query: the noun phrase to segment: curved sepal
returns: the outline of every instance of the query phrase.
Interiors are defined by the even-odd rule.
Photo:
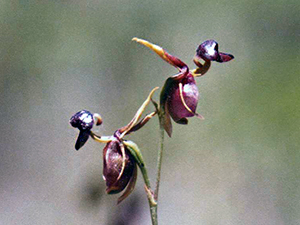
[[[107,187],[106,192],[109,194],[115,194],[120,192],[124,190],[127,186],[129,182],[132,178],[133,173],[136,166],[136,162],[134,158],[130,153],[126,147],[117,139],[113,139],[112,141],[108,142],[103,150],[103,177],[106,182]],[[122,151],[122,147],[125,152],[125,167],[124,164],[124,157]]]
[[[134,189],[136,183],[137,177],[137,169],[136,165],[135,165],[133,173],[131,178],[127,185],[126,189],[125,190],[122,195],[118,198],[118,200],[117,204],[119,204],[131,194]]]
[[[154,93],[159,87],[155,87],[149,94],[147,98],[142,105],[138,110],[133,118],[127,125],[123,127],[118,130],[120,134],[119,138],[121,139],[122,138],[128,133],[130,132],[132,128],[136,125],[139,119],[141,118],[142,114],[147,106],[149,104]]]
[[[170,54],[165,50],[161,47],[157,45],[153,44],[146,40],[134,37],[132,40],[137,42],[147,47],[152,50],[164,60],[173,66],[179,69],[179,70],[187,66],[186,64],[176,57]]]

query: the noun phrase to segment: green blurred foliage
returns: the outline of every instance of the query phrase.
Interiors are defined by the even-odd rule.
[[[121,206],[116,206],[117,196],[107,196],[102,178],[102,146],[91,141],[78,152],[74,150],[76,131],[69,126],[68,121],[72,114],[82,109],[100,113],[105,123],[96,132],[108,135],[128,122],[153,87],[162,86],[165,79],[177,72],[147,49],[131,41],[131,37],[141,37],[160,45],[192,66],[192,58],[198,45],[206,39],[218,40],[221,51],[232,53],[236,58],[228,64],[213,64],[207,75],[197,79],[201,97],[198,110],[206,119],[202,121],[191,117],[188,126],[174,125],[173,138],[167,139],[163,165],[159,210],[159,221],[164,224],[300,224],[300,139],[300,82],[299,78],[300,64],[299,1],[293,0],[279,1],[136,1],[107,1],[103,0],[59,1],[2,0],[0,4],[0,91],[1,117],[0,168],[1,224],[151,224],[141,176],[133,194]],[[154,181],[158,133],[157,120],[153,119],[145,128],[129,137],[142,149],[151,176]]]

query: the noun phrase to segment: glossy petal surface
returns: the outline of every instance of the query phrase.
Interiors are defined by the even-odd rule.
[[[120,178],[119,176],[122,170],[122,164],[123,160],[121,151],[120,142],[115,140],[108,143],[105,147],[103,151],[103,176],[106,182],[107,189],[106,190],[108,194],[113,194],[118,193],[124,190],[133,175],[136,165],[135,161],[127,149],[125,147],[125,155],[126,153],[125,162],[125,167],[123,173]]]
[[[191,110],[193,112],[191,112],[185,107],[181,97],[180,94],[179,85],[176,85],[170,95],[170,97],[167,102],[169,112],[173,120],[176,122],[180,121],[183,118],[189,117],[193,117],[195,114],[196,109],[198,101],[198,89],[195,82],[194,78],[192,75],[188,75],[187,77],[182,80],[182,92],[184,100],[186,104]]]

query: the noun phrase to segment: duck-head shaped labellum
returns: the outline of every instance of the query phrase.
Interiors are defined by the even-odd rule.
[[[126,188],[126,189],[122,196],[118,200],[118,204],[123,200],[131,193],[134,188],[136,182],[137,174],[137,168],[135,160],[125,145],[121,141],[116,138],[106,144],[105,148],[103,150],[103,177],[106,182],[107,187],[106,192],[109,194],[114,194],[118,193],[122,191]]]
[[[133,40],[144,45],[152,50],[160,56],[164,60],[179,70],[179,74],[168,78],[165,83],[160,95],[160,108],[163,115],[163,125],[166,132],[171,138],[172,130],[172,126],[170,118],[170,115],[176,123],[183,124],[187,124],[188,122],[187,117],[192,117],[196,115],[197,117],[204,118],[195,112],[197,107],[198,99],[198,91],[193,74],[189,72],[188,66],[182,61],[176,57],[170,54],[159,46],[151,43],[145,40],[137,38],[133,38]]]
[[[73,127],[78,128],[80,132],[79,134],[75,145],[75,149],[78,150],[85,144],[88,139],[92,128],[93,128],[94,122],[93,114],[86,110],[82,110],[73,115],[70,119],[70,123]]]
[[[234,57],[233,55],[226,53],[219,52],[218,45],[218,43],[214,40],[207,40],[200,44],[196,51],[196,55],[203,59],[203,60],[207,61],[207,60],[211,61],[215,61],[220,62],[220,63],[229,61],[233,59]]]

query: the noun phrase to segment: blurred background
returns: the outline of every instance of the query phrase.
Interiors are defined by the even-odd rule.
[[[159,203],[159,224],[228,224],[232,225],[249,224],[300,224],[300,45],[300,4],[299,0],[233,1],[185,1],[91,0],[15,1],[1,0],[0,5],[0,117],[0,224],[57,224],[150,225],[149,208],[140,173],[134,193],[118,206],[117,195],[106,195],[104,182],[102,178],[102,150],[104,146],[91,140],[79,151],[75,151],[74,146],[78,131],[69,126],[69,118],[81,108],[100,113],[104,121],[103,125],[93,130],[99,134],[110,135],[118,128],[128,123],[153,87],[162,85],[168,76],[174,75],[177,71],[143,46],[131,41],[132,37],[144,38],[163,47],[193,68],[192,58],[198,45],[206,39],[215,39],[219,44],[220,50],[235,55],[235,60],[225,64],[214,63],[208,74],[196,80],[201,96],[197,111],[205,117],[204,121],[194,118],[189,119],[189,126],[173,124],[173,138],[166,138]],[[137,143],[143,152],[151,180],[154,186],[156,159],[158,144],[158,122],[156,117],[141,130],[127,137]],[[155,109],[150,104],[147,113]],[[153,98],[158,99],[158,92]]]

